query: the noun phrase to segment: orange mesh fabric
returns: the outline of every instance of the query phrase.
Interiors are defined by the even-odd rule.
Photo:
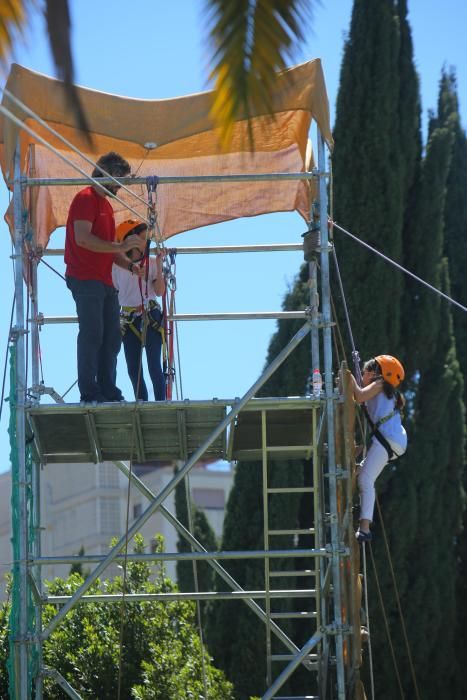
[[[6,87],[48,124],[94,161],[103,153],[114,150],[123,155],[139,176],[172,176],[299,172],[314,167],[308,137],[311,120],[316,120],[328,145],[332,145],[328,103],[320,61],[316,59],[290,69],[281,76],[274,101],[275,119],[259,114],[252,119],[255,151],[250,150],[247,124],[243,119],[236,122],[231,144],[227,152],[220,152],[216,133],[209,118],[210,92],[163,100],[144,100],[121,97],[79,87],[80,97],[89,119],[94,151],[90,152],[65,103],[62,82],[13,64]],[[296,210],[307,220],[316,185],[297,181],[273,181],[252,183],[167,184],[158,186],[157,197],[158,221],[163,239],[180,232],[231,219],[271,212]],[[22,171],[41,178],[75,178],[83,176],[10,120],[4,117],[0,121],[0,161],[5,181],[12,176],[15,145],[19,137]],[[37,244],[46,246],[53,230],[65,224],[70,201],[81,187],[59,186],[34,188],[32,216]],[[2,103],[49,143],[88,173],[93,169],[79,156],[53,136],[34,119],[27,116],[5,96]],[[119,195],[145,218],[146,206],[121,191]],[[117,223],[128,216],[128,209],[113,201]],[[133,189],[146,199],[146,187],[134,185]],[[148,142],[155,142],[158,148],[148,151],[143,145]]]

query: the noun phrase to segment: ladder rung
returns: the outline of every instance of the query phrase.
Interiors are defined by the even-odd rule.
[[[281,493],[285,494],[300,493],[314,493],[314,487],[273,487],[267,489],[267,493]]]
[[[314,618],[318,617],[316,612],[310,612],[304,611],[302,612],[285,612],[271,613],[270,615],[271,619],[297,619]]]
[[[311,576],[316,576],[316,570],[300,570],[294,571],[290,571],[270,571],[269,574],[270,577],[280,578],[283,577],[290,577]]]
[[[309,528],[307,529],[295,529],[273,530],[269,530],[268,533],[270,535],[293,535],[297,534],[298,535],[302,534],[306,535],[315,534],[315,528]]]
[[[309,444],[304,445],[295,445],[273,446],[267,446],[266,449],[267,452],[281,452],[285,451],[292,452],[298,451],[300,452],[313,449],[313,445]]]

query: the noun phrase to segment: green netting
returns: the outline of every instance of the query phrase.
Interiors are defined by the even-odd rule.
[[[20,613],[21,589],[22,585],[27,585],[27,590],[24,598],[27,606],[27,619],[28,637],[30,641],[35,637],[36,629],[36,616],[31,587],[28,580],[24,582],[21,581],[19,561],[20,557],[20,529],[21,525],[20,494],[21,483],[20,464],[17,440],[16,366],[16,344],[11,344],[10,349],[10,392],[9,396],[10,414],[9,426],[11,473],[12,477],[11,506],[12,534],[12,551],[13,555],[11,608],[9,626],[9,641],[10,653],[8,664],[10,698],[15,699],[17,695],[16,691],[19,679],[17,675],[19,671],[18,660],[19,647],[17,643],[20,633]],[[33,464],[30,446],[26,444],[25,449],[26,483],[26,492],[28,519],[27,548],[29,556],[33,551],[36,528],[34,526],[32,478]],[[39,654],[37,649],[32,644],[28,644],[28,698],[31,694],[33,679],[37,675]]]

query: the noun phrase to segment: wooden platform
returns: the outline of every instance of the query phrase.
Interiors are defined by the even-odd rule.
[[[208,401],[187,401],[92,404],[41,404],[27,407],[26,412],[37,460],[44,464],[51,463],[101,462],[107,460],[133,460],[142,463],[156,459],[173,460],[185,460],[199,448],[230,411],[236,400],[214,400]],[[268,459],[309,457],[312,446],[312,411],[319,409],[319,403],[303,398],[266,399],[252,399],[233,422],[206,450],[205,456],[217,459],[260,459],[262,454],[262,411],[266,415]]]

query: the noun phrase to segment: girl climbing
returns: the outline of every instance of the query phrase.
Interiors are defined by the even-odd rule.
[[[360,493],[360,519],[356,539],[361,542],[371,541],[370,521],[372,522],[375,499],[375,481],[387,463],[405,453],[407,446],[407,434],[401,422],[401,412],[405,403],[403,396],[397,389],[405,375],[403,367],[398,359],[389,355],[381,355],[367,361],[363,368],[361,388],[353,377],[353,391],[355,400],[362,405],[370,427],[371,445],[358,471],[358,481]]]

